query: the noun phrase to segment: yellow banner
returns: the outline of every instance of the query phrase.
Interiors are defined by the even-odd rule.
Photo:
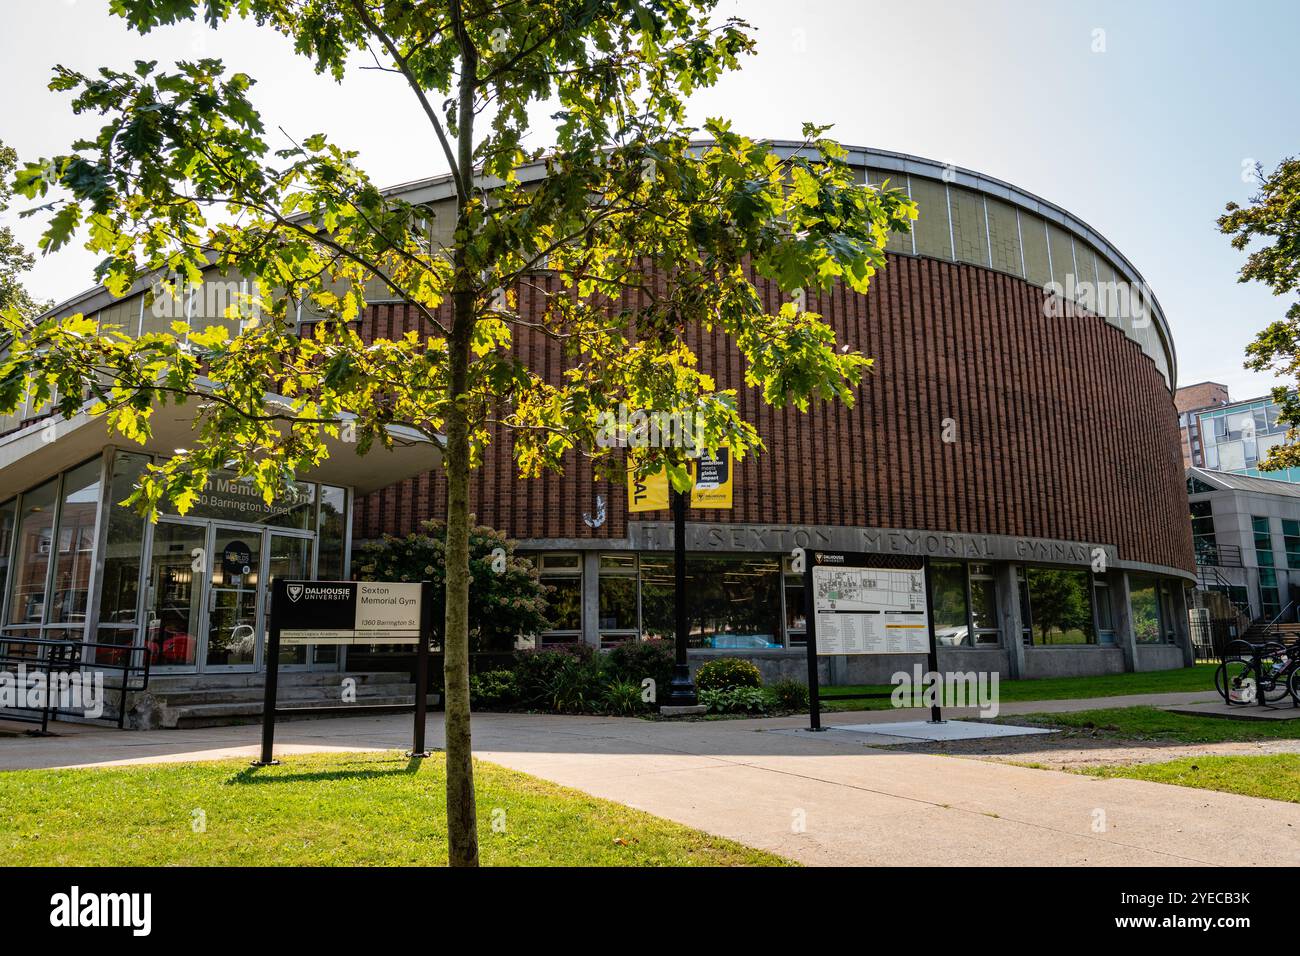
[[[714,457],[704,451],[699,458],[691,463],[691,469],[694,479],[691,506],[698,508],[731,509],[733,505],[733,474],[729,449],[721,446]]]
[[[719,448],[716,456],[711,456],[706,452],[687,464],[694,481],[690,505],[697,508],[731,509],[733,505],[733,476],[729,448]],[[639,479],[632,471],[628,472],[628,512],[636,513],[669,509],[669,483],[665,469]]]
[[[632,513],[662,510],[669,508],[669,485],[666,469],[645,477],[639,477],[632,471],[628,471],[628,511]]]

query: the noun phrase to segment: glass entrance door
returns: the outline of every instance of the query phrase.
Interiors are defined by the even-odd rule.
[[[278,579],[313,579],[313,534],[278,530],[253,526],[161,518],[154,528],[145,606],[148,614],[147,640],[154,666],[195,671],[255,671],[265,666],[265,639],[269,624],[271,583]],[[336,645],[283,647],[280,667],[337,671],[340,654]]]
[[[152,667],[195,667],[203,629],[203,597],[206,566],[207,528],[203,525],[181,523],[162,519],[154,526],[153,543],[148,570],[146,602],[147,618],[146,641],[150,651]]]
[[[205,670],[252,670],[258,662],[258,586],[262,576],[262,531],[215,525],[213,529],[213,543],[211,553],[211,582],[208,600],[208,628]]]
[[[267,571],[264,591],[265,611],[264,619],[268,626],[263,629],[263,635],[269,632],[272,581],[280,579],[311,579],[311,538],[269,531],[269,544],[267,550]],[[311,659],[308,653],[315,649],[309,645],[281,646],[278,664],[283,667],[305,667]]]

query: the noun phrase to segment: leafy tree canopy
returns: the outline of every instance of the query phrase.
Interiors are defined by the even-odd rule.
[[[821,317],[787,306],[768,314],[742,264],[790,289],[829,289],[836,279],[865,292],[889,230],[905,229],[915,209],[903,195],[857,187],[840,148],[811,126],[807,151],[784,159],[717,120],[705,125],[712,146],[692,149],[693,130],[682,125],[684,93],[712,83],[753,47],[742,22],[710,23],[706,5],[678,2],[380,3],[271,0],[117,0],[111,6],[141,32],[201,14],[214,25],[241,12],[290,37],[319,70],[341,80],[353,54],[372,54],[406,80],[443,144],[461,205],[447,212],[384,194],[356,164],[357,156],[316,133],[276,149],[248,95],[255,80],[209,59],[85,74],[59,66],[50,86],[70,93],[74,110],[106,117],[100,133],[67,153],[24,166],[14,184],[22,196],[50,200],[51,218],[40,247],[54,252],[84,229],[87,247],[103,256],[96,275],[118,295],[151,273],[200,281],[209,264],[254,280],[251,308],[264,318],[235,337],[225,325],[141,336],[80,317],[35,324],[11,313],[5,323],[21,342],[0,371],[0,400],[10,403],[23,390],[62,395],[66,415],[88,387],[113,426],[132,440],[147,436],[153,403],[197,395],[200,371],[211,381],[194,448],[147,476],[140,499],[150,506],[169,496],[184,511],[212,469],[231,461],[267,495],[294,471],[321,461],[340,417],[354,417],[358,452],[393,439],[388,429],[400,423],[433,437],[445,433],[449,401],[466,411],[471,459],[477,463],[495,425],[511,426],[520,473],[532,477],[582,447],[609,473],[619,460],[594,442],[599,414],[618,407],[694,412],[710,449],[727,442],[738,459],[760,442],[737,412],[734,390],[719,390],[681,339],[690,324],[725,330],[746,357],[746,380],[776,405],[834,397],[848,402],[869,359],[838,344]],[[561,280],[541,324],[565,352],[569,369],[561,383],[548,382],[510,349],[516,289],[542,266]],[[414,303],[428,332],[364,344],[354,324],[365,304],[367,282]],[[530,105],[557,101],[555,149],[523,149]],[[288,309],[305,298],[332,318],[301,337]],[[448,343],[472,351],[464,388],[449,389]],[[439,305],[457,293],[471,300],[471,321],[457,325]],[[467,114],[488,116],[484,134],[452,150]],[[439,215],[456,217],[452,242],[435,241],[429,221]],[[517,174],[529,161],[542,163],[546,178],[525,182]],[[685,468],[675,459],[672,477],[686,487]],[[458,95],[436,104],[425,91]],[[637,305],[616,306],[629,290]]]
[[[1284,316],[1263,329],[1247,348],[1247,369],[1270,372],[1293,382],[1274,389],[1273,396],[1280,408],[1280,420],[1291,426],[1290,443],[1274,446],[1259,467],[1268,471],[1300,464],[1300,448],[1295,445],[1300,418],[1300,398],[1295,391],[1300,375],[1300,158],[1287,158],[1271,174],[1265,175],[1262,166],[1255,167],[1259,190],[1245,207],[1231,201],[1217,223],[1221,232],[1232,237],[1233,248],[1250,251],[1239,273],[1239,282],[1262,282],[1276,295],[1293,299]]]
[[[11,228],[0,225],[0,310],[12,309],[19,315],[26,318],[34,317],[49,308],[50,303],[35,300],[22,284],[21,276],[33,266],[34,258],[14,237]],[[8,209],[12,195],[11,179],[17,164],[17,154],[12,148],[0,142],[0,213]]]

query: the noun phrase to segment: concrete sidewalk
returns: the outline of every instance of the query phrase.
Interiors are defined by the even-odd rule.
[[[482,758],[811,864],[874,865],[1295,865],[1300,862],[1300,805],[1128,780],[1108,780],[982,761],[876,750],[838,734],[791,733],[804,719],[683,722],[653,722],[635,719],[483,714],[475,717],[475,752]],[[257,726],[198,730],[133,733],[86,729],[58,738],[0,740],[0,769],[204,759],[256,754]],[[277,729],[277,753],[409,747],[410,718],[398,716],[282,723]],[[1175,697],[1206,699],[1203,693],[1004,705],[1003,714],[1176,702]],[[828,714],[826,724],[898,720],[898,711]],[[442,743],[441,714],[429,721],[429,744]],[[1267,839],[1244,839],[1243,834],[1268,834]]]

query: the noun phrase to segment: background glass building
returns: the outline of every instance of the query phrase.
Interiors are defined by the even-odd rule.
[[[1300,467],[1292,467],[1271,471],[1261,471],[1259,465],[1273,447],[1286,443],[1287,426],[1278,422],[1278,406],[1268,397],[1236,402],[1197,412],[1201,447],[1202,462],[1195,463],[1207,469],[1288,482],[1300,482]]]

